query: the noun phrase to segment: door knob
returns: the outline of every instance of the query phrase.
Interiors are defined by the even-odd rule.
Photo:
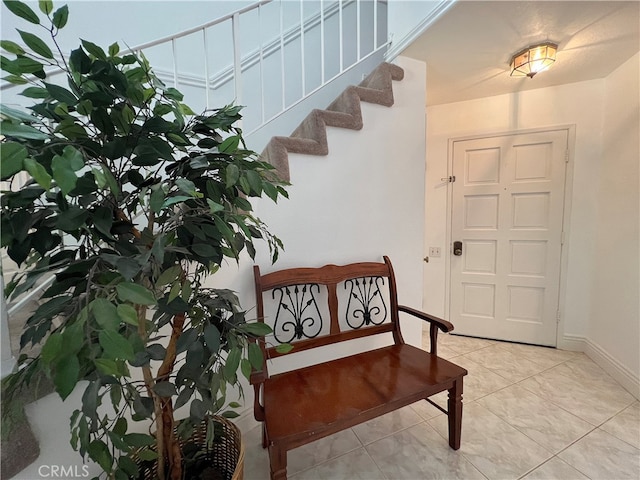
[[[462,254],[462,242],[460,241],[454,241],[453,246],[453,254],[456,256],[461,256]]]

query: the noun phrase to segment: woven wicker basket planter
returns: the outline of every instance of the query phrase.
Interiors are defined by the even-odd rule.
[[[244,445],[240,431],[235,424],[223,417],[215,416],[214,420],[221,425],[223,434],[217,437],[209,450],[206,444],[207,426],[208,422],[204,421],[195,429],[191,437],[183,442],[181,440],[181,448],[184,448],[185,444],[194,443],[199,446],[202,453],[202,459],[207,466],[199,478],[203,480],[243,480],[244,470]],[[157,480],[157,462],[138,462],[139,472],[138,480]],[[184,479],[193,478],[187,470]]]

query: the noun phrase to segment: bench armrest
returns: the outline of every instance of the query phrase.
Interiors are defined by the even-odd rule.
[[[435,324],[440,330],[446,333],[450,332],[454,329],[453,324],[440,318],[406,306],[399,305],[398,310],[402,312],[408,313],[414,316],[430,323],[433,325]]]
[[[430,353],[437,356],[437,337],[438,329],[446,333],[450,332],[454,329],[453,324],[440,318],[406,306],[400,305],[398,307],[398,311],[407,313],[420,319],[430,323]]]

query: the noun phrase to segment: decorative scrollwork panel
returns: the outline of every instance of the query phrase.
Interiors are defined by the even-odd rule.
[[[323,315],[320,305],[326,305],[326,290],[317,284],[305,284],[303,285],[294,285],[273,289],[271,296],[273,313],[271,325],[273,329],[273,338],[279,343],[290,343],[297,340],[314,338],[321,334],[329,325],[329,317],[328,312]]]
[[[344,322],[348,328],[357,329],[363,327],[382,324],[389,318],[388,301],[388,289],[384,277],[363,277],[346,280],[344,283],[344,292],[347,296],[346,301],[346,311],[340,316],[344,315]]]

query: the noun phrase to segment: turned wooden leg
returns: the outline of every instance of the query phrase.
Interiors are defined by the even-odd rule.
[[[262,422],[262,446],[263,448],[267,448],[268,446],[268,437],[266,429],[266,422]]]
[[[281,446],[272,444],[273,445],[269,445],[270,469],[270,476],[271,480],[286,480],[287,476],[286,473],[287,455],[287,451],[283,448]]]
[[[448,399],[448,418],[449,444],[452,449],[456,450],[460,448],[461,439],[462,415],[462,403],[463,381],[462,376],[454,382],[454,386],[448,390],[449,394]]]

